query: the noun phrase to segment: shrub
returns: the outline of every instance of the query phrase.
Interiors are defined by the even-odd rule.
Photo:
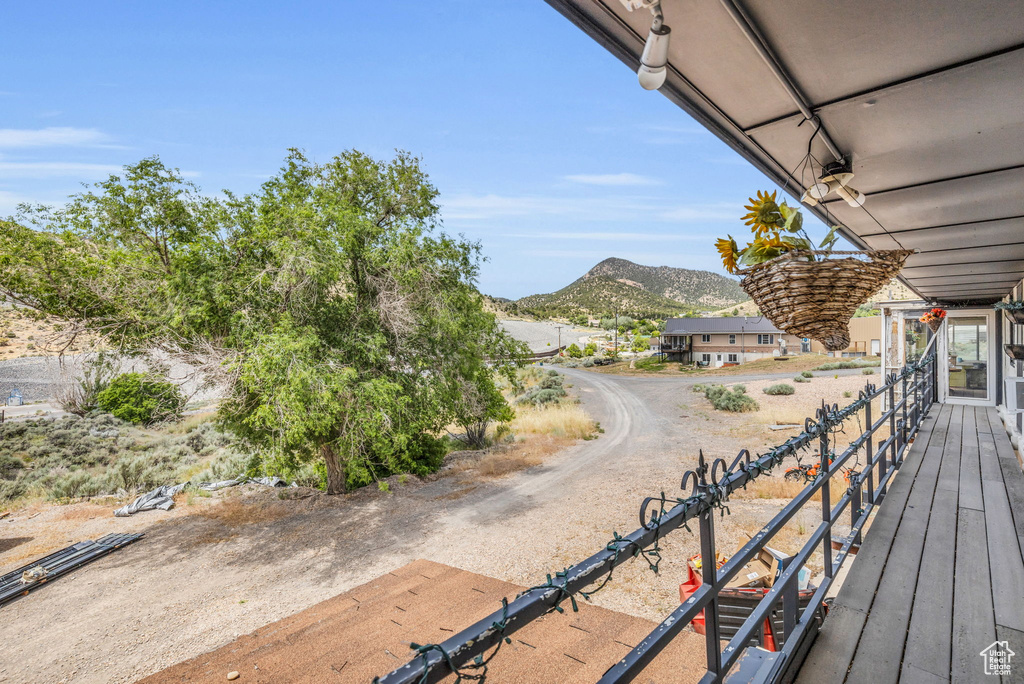
[[[588,356],[592,356],[596,354],[597,350],[597,346],[595,342],[591,342],[586,344],[583,350],[584,355]]]
[[[186,401],[174,384],[161,381],[143,373],[126,373],[114,378],[104,390],[97,395],[97,402],[101,409],[124,421],[143,425],[147,425],[179,415]]]
[[[98,395],[108,387],[117,370],[116,364],[105,353],[101,352],[94,357],[85,360],[81,367],[81,371],[79,375],[72,364],[66,372],[62,372],[55,391],[57,402],[65,410],[80,417],[98,409]]]
[[[779,383],[765,388],[763,390],[765,394],[776,396],[777,395],[791,395],[795,393],[795,388],[791,385],[783,383]]]
[[[631,347],[631,351],[636,352],[642,352],[650,349],[650,338],[648,337],[636,336],[633,340]]]
[[[867,368],[862,371],[863,376],[864,375],[872,375],[874,374],[874,370],[870,368]]]
[[[56,500],[72,500],[78,498],[87,498],[95,495],[101,491],[101,484],[87,472],[79,470],[62,475],[57,475],[53,477],[47,488],[50,498]]]
[[[571,358],[582,358],[584,355],[582,350],[578,347],[576,343],[573,343],[566,348],[565,353]]]
[[[595,364],[594,360],[592,357],[588,357],[583,360],[582,365],[583,367],[588,368],[593,367]]]
[[[706,388],[705,395],[715,409],[732,412],[751,412],[759,409],[757,402],[745,394],[745,388],[741,385],[730,389],[720,385],[714,385]]]
[[[844,391],[843,393],[843,397],[846,398],[848,398],[852,397],[852,392],[850,391]]]
[[[543,378],[537,385],[542,389],[548,389],[561,388],[563,384],[562,376],[557,374],[550,374]]]
[[[813,377],[813,373],[810,371],[806,371],[806,370],[801,372],[801,374],[804,378],[808,378],[809,379]]]
[[[876,367],[880,365],[881,360],[857,360],[855,361],[843,361],[826,363],[816,367],[812,370],[819,370],[826,371],[830,370],[851,369],[870,367]]]
[[[811,381],[801,375],[800,375],[793,377],[793,381],[797,383],[807,383]]]

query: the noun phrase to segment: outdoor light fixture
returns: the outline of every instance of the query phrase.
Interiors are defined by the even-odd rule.
[[[821,176],[817,182],[809,187],[801,197],[801,202],[813,207],[833,192],[845,201],[852,207],[862,206],[866,199],[864,194],[849,185],[854,175],[846,162],[841,161],[829,163],[823,168]]]
[[[663,23],[664,18],[661,6],[661,0],[619,0],[628,11],[644,8],[649,8],[653,16],[652,24],[641,58],[641,65],[637,72],[640,86],[648,90],[657,90],[664,84],[667,74],[668,53],[671,29]]]

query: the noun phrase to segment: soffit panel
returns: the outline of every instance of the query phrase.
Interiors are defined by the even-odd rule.
[[[1019,0],[972,0],[967,5],[961,0],[859,0],[852,2],[823,2],[819,0],[745,0],[742,4],[768,38],[777,55],[813,104],[824,102],[1003,49],[1022,42],[1024,37]],[[672,0],[671,4],[689,4],[687,0]]]

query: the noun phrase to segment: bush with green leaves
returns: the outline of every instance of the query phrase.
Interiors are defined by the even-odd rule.
[[[801,374],[804,378],[808,378],[809,379],[813,377],[813,373],[810,371],[806,371],[806,370],[801,372]]]
[[[633,340],[631,346],[631,351],[639,353],[650,349],[650,337],[636,336]]]
[[[865,375],[874,375],[875,371],[874,370],[870,368],[865,368],[867,369],[862,370],[862,374]]]
[[[842,361],[825,363],[814,368],[814,370],[824,371],[846,369],[856,369],[870,367],[876,367],[881,364],[881,360],[858,360],[854,361]]]
[[[775,396],[780,395],[791,395],[795,393],[795,388],[791,385],[784,383],[780,383],[766,387],[763,391],[766,394]]]
[[[793,378],[793,382],[800,383],[807,383],[811,381],[801,375],[798,375]]]
[[[705,388],[705,395],[715,409],[724,411],[744,413],[756,411],[760,408],[758,403],[746,394],[746,387],[739,384],[731,389],[721,385],[712,385]]]
[[[583,351],[576,343],[572,343],[565,349],[565,353],[568,357],[573,358],[582,358],[584,355]]]
[[[100,409],[124,421],[142,425],[150,425],[156,422],[178,417],[186,401],[178,389],[173,383],[162,381],[150,375],[141,373],[125,373],[112,379],[106,388],[97,395],[97,403]]]
[[[92,414],[86,417],[71,416],[55,420],[8,421],[0,425],[0,441],[5,452],[0,458],[0,505],[25,496],[41,496],[62,501],[91,496],[122,493],[133,495],[162,484],[170,484],[189,479],[194,481],[230,479],[242,473],[289,476],[268,462],[265,468],[259,458],[241,452],[236,440],[209,422],[164,425],[160,431],[142,429],[107,414]],[[205,463],[206,471],[197,472]]]
[[[583,352],[585,356],[594,356],[597,352],[597,344],[594,342],[589,342],[584,346]]]

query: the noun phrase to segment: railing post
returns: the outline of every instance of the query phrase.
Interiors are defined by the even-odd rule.
[[[823,555],[824,575],[829,578],[833,577],[832,555],[831,504],[830,488],[831,476],[829,470],[831,466],[830,460],[828,430],[822,429],[819,443],[821,460],[818,474],[824,478],[820,489],[822,506],[822,519],[828,528],[823,540]],[[824,411],[822,411],[821,418],[819,425],[825,423]]]
[[[855,527],[862,512],[862,490],[863,484],[857,475],[857,481],[855,486],[851,485],[851,527]],[[854,538],[853,543],[858,546],[862,543],[861,533],[859,529]]]
[[[901,446],[906,445],[909,434],[907,405],[909,400],[908,393],[907,375],[903,375],[901,384],[902,402],[901,418],[902,422],[901,429]],[[902,452],[905,456],[906,451]]]
[[[701,550],[701,564],[702,580],[705,585],[712,587],[716,585],[718,579],[713,516],[715,510],[710,508],[700,514],[699,526]],[[718,595],[716,589],[712,598],[705,608],[705,628],[707,660],[707,668],[709,672],[715,675],[715,680],[720,681],[723,675],[721,671],[721,650],[719,626]]]
[[[870,395],[865,405],[865,422],[868,433],[866,444],[866,453],[868,461],[867,478],[867,482],[868,488],[867,492],[868,502],[874,504],[874,479],[875,468],[872,462],[875,454],[873,446],[874,443],[873,438],[874,432],[872,418],[872,408]],[[867,395],[871,393],[866,390]]]
[[[889,448],[888,465],[883,457],[880,463],[881,467],[879,473],[879,479],[884,478],[890,464],[895,464],[898,452],[900,432],[897,429],[897,413],[895,405],[895,377],[893,376],[888,384],[889,418],[889,426],[891,439]],[[887,490],[883,488],[882,494],[883,498]]]

